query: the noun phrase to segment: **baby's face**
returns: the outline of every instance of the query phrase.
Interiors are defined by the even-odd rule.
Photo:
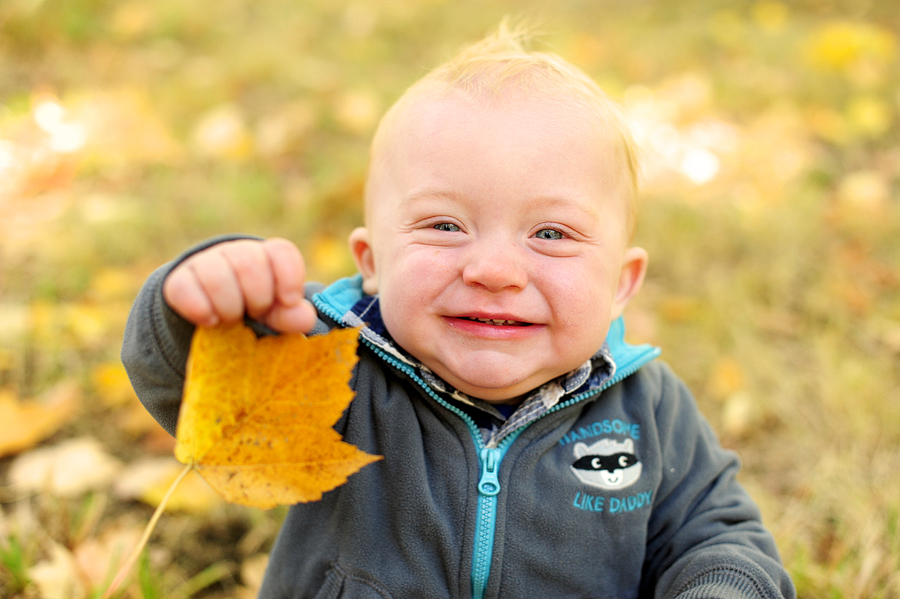
[[[378,158],[370,182],[368,228],[355,230],[350,241],[368,291],[379,293],[384,324],[397,343],[447,382],[467,394],[494,402],[515,401],[519,396],[581,365],[602,345],[610,323],[640,286],[647,259],[642,249],[627,247],[626,202],[621,193],[622,170],[601,138],[578,125],[580,114],[571,107],[521,100],[496,108],[476,105],[458,98],[417,100]]]

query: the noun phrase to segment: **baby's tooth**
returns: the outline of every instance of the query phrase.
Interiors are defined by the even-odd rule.
[[[509,320],[503,319],[504,320],[481,318],[473,318],[477,321],[485,324],[498,325],[504,325],[508,326],[516,324],[516,321]]]

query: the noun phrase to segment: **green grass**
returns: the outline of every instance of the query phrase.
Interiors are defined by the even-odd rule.
[[[23,591],[30,583],[27,570],[31,558],[26,553],[16,536],[9,536],[0,544],[0,580],[3,584],[2,588],[13,594]]]

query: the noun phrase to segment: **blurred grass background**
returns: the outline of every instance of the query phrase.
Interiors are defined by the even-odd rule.
[[[204,237],[231,231],[290,237],[304,249],[313,279],[328,281],[352,271],[345,235],[361,221],[360,201],[368,142],[379,117],[409,84],[465,43],[478,39],[507,15],[532,19],[542,33],[534,47],[559,53],[594,77],[624,108],[644,151],[644,188],[637,240],[652,255],[648,283],[627,314],[632,339],[660,344],[666,360],[684,377],[725,444],[742,454],[743,480],[760,504],[803,598],[895,598],[900,596],[900,54],[900,13],[892,0],[702,1],[626,0],[593,1],[423,0],[383,3],[366,0],[3,0],[0,4],[0,392],[34,398],[61,381],[75,381],[85,397],[81,412],[49,442],[89,432],[121,459],[137,459],[144,450],[138,441],[107,425],[123,407],[110,407],[101,373],[116,368],[123,323],[138,287],[153,269]],[[161,525],[154,562],[161,571],[181,559],[179,574],[131,588],[131,596],[226,596],[247,585],[233,556],[211,585],[178,586],[214,561],[207,546],[162,558],[158,550],[217,515],[200,511]],[[46,499],[0,494],[0,596],[40,597],[28,568],[49,556],[48,543],[30,541],[18,516],[24,503],[46,507]],[[53,509],[77,511],[101,496],[104,506],[82,536],[49,531],[49,537],[69,548],[146,506],[117,500],[100,489]],[[280,513],[246,515],[236,545],[257,529],[256,547],[266,548]],[[39,528],[62,517],[34,508]]]

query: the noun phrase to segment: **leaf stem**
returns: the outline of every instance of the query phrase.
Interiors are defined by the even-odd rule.
[[[195,465],[193,461],[186,465],[172,483],[163,497],[147,525],[145,529],[142,537],[128,559],[119,570],[115,578],[102,597],[102,599],[109,599],[122,583],[146,545],[167,504],[175,490],[184,478],[193,470]]]

